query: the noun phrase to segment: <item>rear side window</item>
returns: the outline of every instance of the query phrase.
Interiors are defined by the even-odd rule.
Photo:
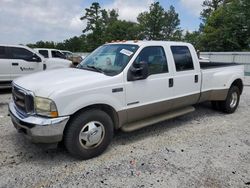
[[[7,57],[6,48],[2,46],[0,46],[0,47],[0,59],[5,59],[9,57]]]
[[[141,62],[142,61],[146,62],[148,65],[149,71],[149,75],[156,74],[164,73],[168,72],[168,69],[167,62],[164,50],[161,46],[152,46],[150,47],[146,47],[142,49],[142,50],[137,57],[135,61],[135,64],[137,64]]]
[[[46,58],[48,58],[48,50],[39,50],[39,53],[42,55]]]
[[[29,60],[32,58],[33,54],[32,52],[24,48],[16,47],[10,47],[10,51],[11,53],[12,59],[16,59]]]
[[[188,47],[186,46],[171,46],[171,50],[174,58],[175,63],[176,71],[181,71],[192,70],[194,69],[192,57]]]
[[[60,58],[65,59],[65,55],[58,51],[56,51],[52,50],[51,53],[52,53],[52,57],[55,58]]]

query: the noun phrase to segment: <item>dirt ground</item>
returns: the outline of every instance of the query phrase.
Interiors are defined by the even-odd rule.
[[[248,77],[238,110],[233,114],[227,115],[217,111],[212,110],[209,103],[199,105],[195,112],[130,133],[126,133],[119,131],[114,138],[110,146],[105,153],[98,157],[87,161],[80,161],[73,158],[67,153],[63,147],[53,150],[46,151],[38,146],[31,143],[15,130],[8,115],[7,105],[11,95],[9,91],[1,91],[0,97],[0,187],[119,187],[250,187],[250,80]]]

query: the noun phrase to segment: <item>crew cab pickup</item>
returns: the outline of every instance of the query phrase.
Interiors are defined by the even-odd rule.
[[[40,48],[35,48],[33,49],[39,53],[45,57],[43,58],[54,58],[59,59],[57,58],[62,59],[66,59],[66,57],[61,51],[56,49]]]
[[[14,80],[13,85],[13,100],[9,104],[9,110],[11,118],[15,127],[22,132],[35,143],[57,143],[63,141],[68,151],[73,155],[82,159],[92,158],[102,153],[110,143],[115,130],[131,131],[194,111],[193,105],[206,101],[212,101],[214,107],[226,113],[233,113],[237,108],[243,88],[243,81],[244,69],[242,65],[205,62],[200,64],[194,47],[190,43],[157,41],[128,41],[105,44],[98,48],[88,56],[75,68],[53,70],[35,74]]]
[[[68,64],[71,64],[72,66],[72,61],[67,59],[65,55],[59,50],[55,49],[43,48],[34,48],[35,51],[42,55],[43,55],[43,57],[49,60],[53,61],[57,63],[66,64],[64,63]]]
[[[36,72],[45,70],[50,69],[63,68],[70,67],[71,63],[70,61],[61,63],[54,61],[56,60],[50,59],[46,59],[41,55],[30,48],[26,46],[20,45],[1,45],[0,43],[0,88],[6,88],[11,87],[11,84],[12,80],[18,77],[22,76]]]

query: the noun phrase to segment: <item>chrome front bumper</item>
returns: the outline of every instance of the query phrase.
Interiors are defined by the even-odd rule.
[[[63,137],[63,132],[67,122],[68,122],[69,118],[69,116],[60,117],[56,118],[48,118],[32,115],[25,116],[20,113],[16,108],[14,103],[10,101],[9,106],[9,112],[13,123],[16,129],[23,133],[34,143],[56,143],[61,141]]]

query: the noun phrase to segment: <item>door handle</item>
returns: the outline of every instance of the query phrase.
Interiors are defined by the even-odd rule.
[[[18,63],[14,63],[13,61],[12,66],[18,66],[20,64]]]
[[[196,82],[194,83],[198,83],[198,75],[195,75],[194,81]]]
[[[170,78],[169,81],[169,87],[173,87],[174,83],[174,82],[173,78]]]

